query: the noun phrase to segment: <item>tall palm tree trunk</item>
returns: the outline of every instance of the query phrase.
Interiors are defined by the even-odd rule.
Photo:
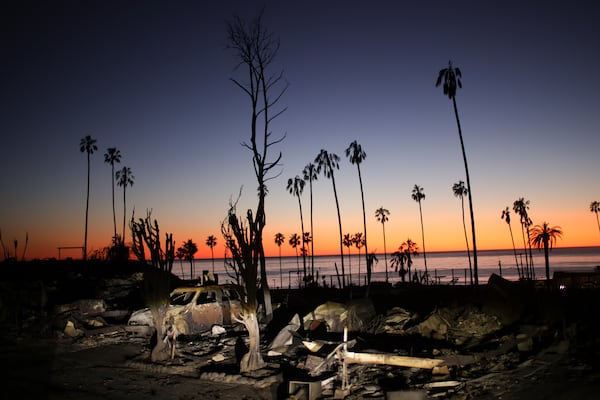
[[[90,183],[90,154],[88,151],[87,156],[87,187],[86,204],[85,227],[84,239],[83,258],[84,262],[87,258],[87,248],[88,226],[88,219],[89,205]]]
[[[508,224],[511,237],[512,247],[513,245],[513,250],[515,258],[516,266],[519,277],[523,277],[521,275],[522,273],[519,268],[519,264],[517,254],[515,245],[514,240],[512,229],[510,224]]]
[[[384,252],[385,268],[386,283],[389,281],[388,272],[387,256],[386,243],[385,227],[385,223],[382,223],[383,229],[384,248]]]
[[[468,257],[469,266],[470,278],[470,282],[472,286],[473,284],[473,273],[471,259],[469,245],[468,236],[466,228],[465,216],[464,205],[464,199],[462,195],[461,198],[461,205],[462,215],[463,229],[465,236],[466,245]]]
[[[364,238],[365,248],[365,252],[367,272],[367,290],[366,292],[368,297],[371,278],[371,266],[368,258],[369,256],[368,250],[367,231],[366,216],[365,207],[364,192],[363,188],[361,172],[359,163],[357,163],[357,167],[358,171],[359,181],[361,192],[362,207],[363,215]],[[359,287],[360,285],[360,269],[359,271]]]
[[[114,244],[118,244],[116,242],[116,221],[115,200],[115,195],[114,184],[115,178],[114,167],[114,163],[111,163],[111,173],[112,171],[111,179],[112,199],[113,224],[114,231],[113,234],[113,238],[115,242]]]
[[[342,281],[342,288],[345,288],[346,284],[345,283],[345,268],[343,250],[343,243],[342,224],[340,210],[338,197],[336,188],[334,175],[332,174],[331,176],[335,200],[336,204],[338,221],[339,229],[339,237],[340,255],[341,259]]]
[[[429,279],[427,262],[426,255],[425,237],[424,234],[424,227],[422,214],[421,201],[418,202],[419,206],[420,218],[422,234],[423,251],[424,261],[425,271],[425,275],[427,280]]]
[[[466,176],[466,181],[468,189],[468,194],[469,206],[471,222],[472,236],[473,246],[473,268],[475,285],[479,285],[478,272],[478,264],[477,255],[476,236],[474,214],[473,208],[472,195],[472,187],[470,183],[470,179],[467,160],[459,117],[456,103],[454,95],[452,98],[454,111],[456,119],[460,141]]]
[[[314,242],[313,221],[313,202],[312,181],[312,176],[309,180],[310,198],[310,228],[312,241],[311,242],[311,274],[314,278],[315,275],[314,266]]]
[[[532,279],[536,279],[535,271],[534,267],[532,251],[530,232],[529,226],[527,226],[527,240],[529,252],[529,258],[531,275]]]
[[[280,288],[283,289],[283,281],[282,266],[281,249],[281,245],[279,245],[279,261],[280,279]]]
[[[303,280],[305,286],[307,283],[307,276],[306,255],[305,246],[304,233],[303,216],[301,202],[299,194],[297,197],[298,199],[299,207],[301,222],[301,228],[302,230],[300,239],[301,239],[302,246],[303,268]]]
[[[525,262],[526,266],[522,267],[523,275],[524,273],[526,279],[530,279],[531,278],[530,274],[530,270],[529,266],[530,266],[529,258],[528,254],[526,241],[525,236],[525,231],[523,225],[521,225],[522,233],[522,237],[524,248],[523,248],[525,255]]]
[[[123,245],[125,242],[125,231],[126,211],[126,185],[127,184],[123,185],[123,197],[124,207],[123,212],[122,231],[122,239]]]
[[[544,239],[543,242],[544,249],[545,263],[545,267],[546,279],[548,283],[550,280],[549,258],[549,243],[548,239]]]

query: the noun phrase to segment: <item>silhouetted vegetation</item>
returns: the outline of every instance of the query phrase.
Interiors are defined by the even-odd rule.
[[[363,219],[364,244],[365,248],[365,253],[367,268],[367,282],[370,287],[371,280],[371,272],[369,260],[368,243],[367,233],[366,216],[365,204],[361,170],[360,167],[361,163],[366,159],[366,152],[363,150],[361,145],[356,141],[351,142],[349,146],[345,151],[346,156],[352,164],[357,166],[361,196]],[[359,278],[360,280],[360,273]]]
[[[304,227],[302,206],[301,197],[305,183],[305,181],[298,175],[294,178],[289,178],[287,184],[287,188],[288,192],[298,199],[298,203],[300,216],[301,228],[301,232],[305,232]],[[306,285],[307,279],[307,275],[306,256],[304,235],[303,234],[302,243],[302,249],[301,253],[303,257],[303,281]]]
[[[83,255],[84,261],[87,257],[87,248],[88,226],[89,205],[90,183],[90,156],[97,150],[96,139],[93,139],[90,135],[86,135],[80,142],[80,152],[85,152],[87,156],[87,184],[86,201],[85,224]]]
[[[520,217],[521,228],[526,262],[526,266],[522,268],[526,279],[535,279],[535,274],[531,249],[530,228],[533,223],[528,214],[528,211],[530,202],[522,197],[513,203],[513,209]]]
[[[111,180],[112,202],[113,224],[113,237],[116,243],[117,232],[116,234],[116,222],[115,199],[115,191],[114,189],[116,176],[115,174],[114,167],[115,163],[120,163],[121,157],[120,151],[115,147],[107,148],[106,154],[105,152],[104,157],[104,162],[111,165]]]
[[[544,248],[545,266],[546,280],[550,282],[549,256],[549,252],[553,247],[557,239],[561,237],[563,232],[561,226],[556,226],[550,227],[547,222],[543,222],[543,224],[534,226],[531,231],[531,244],[539,249]]]
[[[472,190],[466,154],[460,121],[455,98],[456,94],[458,88],[462,88],[462,81],[461,83],[462,74],[459,68],[453,66],[450,60],[447,68],[440,69],[435,85],[437,88],[443,81],[443,94],[447,96],[452,101],[461,147],[466,177],[466,182],[468,190],[468,195],[471,224],[473,247],[473,272],[475,285],[479,285],[476,237],[475,224],[472,196]]]
[[[411,194],[411,198],[418,203],[419,207],[419,211],[421,227],[422,238],[423,246],[423,255],[424,259],[425,275],[427,281],[429,276],[428,271],[425,246],[425,239],[423,219],[421,203],[425,198],[425,194],[422,187],[415,184]]]
[[[468,194],[468,189],[462,180],[452,185],[453,193],[455,197],[459,197],[461,201],[461,213],[463,225],[463,229],[465,237],[466,246],[468,258],[470,276],[470,280],[471,286],[473,283],[473,273],[471,259],[469,244],[468,236],[466,228],[465,216],[464,207],[464,196]]]
[[[390,212],[382,206],[375,211],[375,215],[378,221],[382,223],[384,246],[385,273],[386,284],[389,281],[388,271],[387,256],[386,240],[385,227],[385,222],[389,221],[388,215],[390,215]]]
[[[265,208],[265,200],[267,192],[267,182],[273,169],[279,165],[282,156],[279,152],[273,159],[269,159],[269,149],[284,139],[285,135],[278,139],[273,139],[270,127],[271,121],[286,110],[274,111],[275,107],[287,88],[282,79],[283,74],[271,75],[270,70],[279,48],[279,43],[262,24],[262,11],[250,24],[246,24],[242,19],[236,16],[227,24],[228,47],[234,51],[237,59],[237,67],[245,68],[243,81],[232,78],[232,82],[248,95],[251,105],[250,140],[242,145],[252,152],[252,161],[258,188],[258,203],[254,212],[250,209],[246,213],[246,223],[238,218],[235,203],[230,204],[227,218],[222,225],[222,232],[239,269],[247,291],[247,300],[243,306],[240,322],[244,324],[249,334],[249,351],[243,357],[240,363],[240,372],[246,372],[261,368],[264,364],[260,351],[260,335],[257,318],[256,276],[259,265],[261,272],[261,283],[267,320],[272,316],[263,243],[263,231],[266,223]]]
[[[519,261],[517,255],[515,243],[511,225],[510,212],[508,205],[502,212],[501,217],[502,219],[506,221],[507,225],[508,225],[511,238],[511,241],[515,258],[516,267],[518,275],[520,279],[524,278],[524,274],[522,270],[519,266]]]
[[[339,162],[340,158],[335,153],[331,153],[323,149],[322,149],[315,159],[314,161],[317,166],[317,173],[322,173],[327,179],[331,179],[332,183],[337,212],[339,231],[339,243],[341,262],[341,287],[344,288],[346,284],[345,281],[345,269],[343,249],[343,245],[342,222],[341,217],[338,197],[335,182],[335,176],[334,171],[339,168]]]

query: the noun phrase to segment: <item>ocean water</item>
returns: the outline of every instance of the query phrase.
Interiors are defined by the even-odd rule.
[[[427,264],[430,277],[441,284],[450,284],[454,276],[457,284],[470,283],[469,266],[466,252],[455,251],[451,252],[427,252]],[[550,276],[555,271],[590,271],[600,264],[600,247],[581,247],[577,248],[555,248],[550,251]],[[513,249],[508,250],[492,250],[478,251],[479,283],[486,283],[493,272],[510,280],[519,280]],[[298,287],[302,280],[304,267],[302,257],[267,257],[267,274],[270,287],[277,288]],[[190,262],[176,260],[173,266],[173,273],[185,279],[190,279],[190,274],[197,279],[205,271],[213,272],[218,275],[219,283],[234,282],[233,278],[229,275],[223,258],[214,258],[214,264],[212,259],[196,259],[190,269]],[[319,283],[325,282],[329,285],[338,286],[335,268],[336,263],[341,274],[341,259],[339,255],[314,256],[314,274],[319,277]],[[351,279],[353,285],[364,284],[366,280],[366,265],[364,255],[352,254],[349,258],[346,252],[344,259],[347,283]],[[537,279],[545,279],[545,264],[543,250],[532,249],[535,274]],[[378,261],[373,268],[372,281],[385,281],[386,271],[384,254],[376,254]],[[424,259],[422,253],[413,258],[412,271],[424,272]],[[389,253],[387,257],[389,282],[396,283],[401,279],[391,266]],[[517,260],[525,264],[525,255],[523,249],[517,249]],[[311,257],[306,257],[307,270],[310,275]]]

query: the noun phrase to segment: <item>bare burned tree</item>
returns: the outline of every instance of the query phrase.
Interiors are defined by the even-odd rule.
[[[228,48],[234,50],[238,62],[235,69],[243,71],[243,81],[232,77],[231,81],[249,96],[251,107],[250,140],[241,144],[252,152],[252,162],[258,185],[258,203],[255,211],[247,210],[245,221],[237,216],[235,203],[231,204],[227,218],[222,229],[225,238],[234,259],[239,269],[247,291],[247,300],[238,320],[246,326],[250,339],[249,352],[241,359],[240,370],[244,372],[260,369],[264,364],[260,351],[260,335],[257,317],[257,273],[259,265],[261,275],[260,284],[262,289],[267,319],[272,318],[272,311],[265,266],[265,257],[263,245],[263,231],[266,224],[265,207],[265,198],[267,194],[267,182],[277,176],[272,170],[278,166],[282,156],[280,151],[274,158],[269,158],[269,150],[284,139],[285,134],[275,140],[270,129],[271,122],[286,110],[273,111],[289,85],[283,79],[283,73],[271,75],[270,71],[279,48],[279,42],[265,28],[262,21],[263,11],[249,24],[236,16],[227,24]],[[234,240],[227,240],[227,231]]]
[[[151,353],[151,361],[156,362],[164,361],[173,355],[163,339],[166,333],[164,319],[169,302],[170,280],[175,253],[175,243],[170,232],[165,234],[165,249],[161,247],[159,225],[156,219],[152,220],[151,211],[147,210],[146,218],[140,218],[136,222],[134,213],[129,225],[131,230],[133,243],[133,251],[140,262],[146,262],[144,246],[148,248],[151,258],[151,262],[153,267],[144,272],[143,293],[145,302],[151,312],[156,330],[157,341]]]

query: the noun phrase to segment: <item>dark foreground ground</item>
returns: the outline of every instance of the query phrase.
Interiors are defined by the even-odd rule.
[[[267,357],[268,343],[294,313],[304,314],[327,300],[340,302],[365,297],[360,288],[351,293],[320,289],[274,292],[274,299],[282,304],[275,322],[264,329],[264,347],[268,368],[254,376],[242,377],[236,371],[235,342],[244,332],[237,331],[217,340],[208,336],[192,338],[177,343],[177,358],[165,364],[149,363],[149,338],[137,336],[125,328],[126,316],[106,320],[104,325],[96,328],[81,326],[82,333],[72,336],[65,334],[65,320],[57,317],[56,306],[82,299],[105,298],[110,309],[131,311],[143,306],[139,282],[131,277],[146,268],[138,265],[86,266],[57,264],[32,266],[0,264],[5,270],[0,281],[0,332],[0,373],[3,391],[24,399],[264,399],[291,398],[288,392],[289,380],[298,379],[298,371],[306,359],[306,351],[291,351],[282,357]],[[359,350],[431,357],[444,353],[471,357],[474,361],[453,367],[445,374],[436,377],[430,372],[401,367],[354,365],[349,369],[353,388],[347,395],[348,399],[368,398],[517,399],[591,399],[600,397],[600,355],[599,322],[600,291],[593,289],[559,291],[529,284],[518,285],[497,279],[479,288],[415,286],[392,288],[382,285],[374,286],[370,296],[380,322],[376,330],[373,323],[363,332],[350,333]],[[391,333],[382,333],[385,317],[400,307],[425,322],[426,316],[439,315],[452,329],[440,338],[436,333],[415,332],[423,323]],[[484,324],[490,321],[481,317],[493,315],[500,328],[481,336],[475,327],[464,328],[475,320],[467,318],[467,309]],[[330,341],[341,341],[338,334],[299,332]],[[524,349],[512,343],[524,337],[531,342]],[[432,385],[459,384],[452,389],[431,389]],[[331,398],[336,393],[332,390],[322,395]]]

